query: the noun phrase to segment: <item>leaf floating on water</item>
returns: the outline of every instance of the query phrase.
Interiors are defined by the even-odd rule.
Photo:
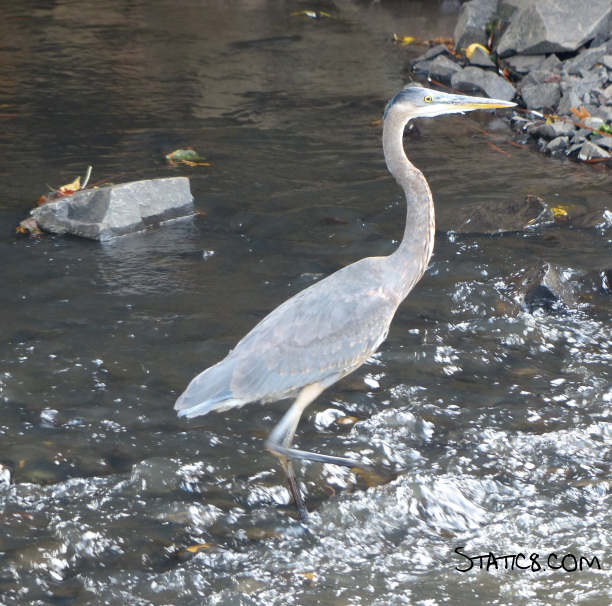
[[[317,579],[317,575],[315,571],[301,572],[297,572],[296,570],[295,574],[311,582],[311,583],[316,581]]]
[[[569,215],[567,211],[567,207],[559,206],[555,206],[557,207],[552,207],[552,211],[555,218],[555,219],[560,218],[564,218],[568,219]]]
[[[471,43],[465,50],[465,55],[467,59],[471,59],[472,56],[476,49],[478,48],[482,50],[489,56],[490,52],[486,47],[481,44],[477,43]]]
[[[395,32],[393,35],[393,41],[401,45],[406,45],[411,44],[417,41],[416,37],[410,36],[398,36]]]
[[[331,14],[324,11],[320,11],[316,10],[307,9],[305,10],[295,11],[289,14],[292,16],[302,16],[307,17],[313,19],[332,18]]]
[[[180,163],[190,166],[210,166],[211,164],[202,157],[192,148],[186,148],[184,149],[178,149],[165,155],[166,160],[168,161],[170,165],[175,166]]]

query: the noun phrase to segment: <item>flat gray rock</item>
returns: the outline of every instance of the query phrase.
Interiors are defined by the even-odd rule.
[[[486,46],[487,40],[486,26],[493,18],[497,10],[498,0],[471,0],[462,5],[459,17],[454,31],[455,47],[458,50],[465,48],[472,43],[479,43]]]
[[[561,95],[559,83],[552,82],[548,83],[536,84],[525,86],[521,89],[521,95],[527,108],[530,109],[555,108],[559,102]]]
[[[451,86],[464,92],[481,94],[484,93],[489,97],[509,101],[513,99],[516,93],[514,87],[507,81],[493,72],[484,70],[474,66],[468,66],[453,74],[451,80]]]
[[[498,55],[503,57],[519,53],[526,54],[541,54],[555,52],[572,52],[601,33],[609,30],[612,17],[612,3],[608,0],[562,0],[531,0],[511,16],[509,25],[499,41],[497,48]]]
[[[31,212],[41,229],[55,234],[71,234],[95,240],[104,240],[142,230],[165,220],[186,216],[193,213],[193,197],[190,190],[189,179],[185,177],[176,177],[132,182],[99,188],[82,190],[42,205]]]

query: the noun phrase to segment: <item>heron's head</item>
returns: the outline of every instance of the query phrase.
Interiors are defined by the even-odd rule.
[[[384,119],[391,114],[400,115],[406,120],[418,117],[433,117],[444,114],[459,113],[481,109],[506,108],[516,106],[513,102],[495,99],[477,97],[445,93],[421,87],[408,87],[403,89],[390,100],[385,109]]]

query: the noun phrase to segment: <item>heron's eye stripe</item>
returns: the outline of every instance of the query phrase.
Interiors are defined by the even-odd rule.
[[[424,97],[424,101],[427,103],[433,102],[432,101],[432,96],[428,95]]]

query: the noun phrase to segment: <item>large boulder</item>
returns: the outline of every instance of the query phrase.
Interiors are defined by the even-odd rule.
[[[99,188],[80,190],[71,195],[44,204],[33,210],[32,214],[41,229],[58,234],[71,234],[97,240],[104,240],[144,229],[159,222],[192,214],[193,210],[193,197],[190,190],[189,179],[185,177],[176,177],[132,182]]]
[[[512,16],[508,26],[497,46],[498,56],[503,57],[519,53],[526,54],[542,54],[556,52],[573,52],[599,34],[609,30],[612,19],[612,3],[608,0],[590,0],[586,3],[582,0],[531,0],[520,7]]]
[[[503,78],[491,71],[487,71],[474,66],[468,66],[454,73],[451,78],[451,87],[468,93],[485,94],[490,97],[509,101],[513,99],[516,93],[513,85]]]
[[[487,42],[487,37],[486,26],[493,18],[497,10],[498,0],[471,0],[463,4],[454,32],[455,46],[458,51],[472,43],[479,43],[486,46]]]

